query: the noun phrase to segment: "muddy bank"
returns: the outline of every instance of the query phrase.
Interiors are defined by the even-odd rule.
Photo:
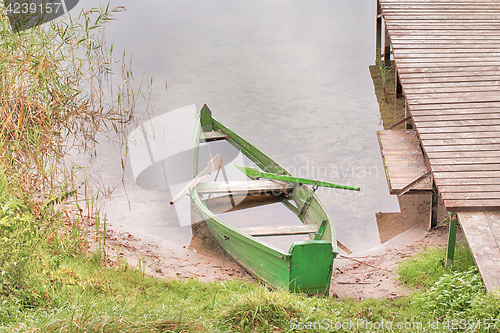
[[[390,299],[410,293],[412,289],[405,288],[398,280],[398,264],[412,256],[421,252],[427,248],[439,247],[446,248],[449,229],[445,226],[428,231],[422,229],[417,226],[387,243],[372,251],[351,256],[351,260],[337,260],[338,267],[334,269],[330,291],[330,295],[342,298],[350,298],[359,300],[369,298]],[[457,235],[457,241],[464,241],[463,232],[459,229]]]
[[[188,247],[172,243],[161,244],[142,240],[127,232],[117,231],[111,225],[107,226],[105,246],[108,264],[112,267],[122,267],[126,265],[143,271],[150,276],[181,279],[197,279],[201,281],[255,280],[231,259],[219,246],[206,225],[198,224],[193,229],[194,239]],[[413,208],[400,212],[399,220],[407,219],[415,222],[408,229],[372,250],[347,256],[341,254],[335,261],[330,290],[330,296],[342,298],[364,299],[369,298],[385,298],[389,299],[406,294],[411,291],[402,287],[397,278],[397,267],[400,262],[426,248],[437,246],[445,247],[447,243],[447,227],[441,227],[428,231],[428,211],[421,209],[419,214],[415,216]],[[99,245],[94,221],[85,218],[82,225],[88,240],[88,251],[95,251]],[[459,229],[458,239],[464,238]]]
[[[128,232],[119,230],[108,223],[106,230],[106,239],[99,241],[99,237],[96,233],[95,223],[92,219],[84,218],[81,226],[88,240],[87,251],[95,251],[102,247],[106,253],[106,259],[109,266],[117,268],[127,266],[143,271],[150,276],[183,279],[198,279],[205,282],[212,281],[219,281],[239,279],[246,280],[252,280],[251,276],[233,261],[216,243],[215,239],[205,240],[207,231],[197,232],[200,237],[193,237],[194,241],[188,246],[182,246],[178,244],[166,241],[159,242],[141,239]],[[101,236],[103,231],[101,227]]]

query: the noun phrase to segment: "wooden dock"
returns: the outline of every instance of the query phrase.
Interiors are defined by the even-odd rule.
[[[484,217],[485,212],[500,211],[500,1],[486,0],[379,0],[379,13],[385,22],[386,30],[385,61],[389,63],[388,56],[392,50],[394,62],[416,134],[419,139],[425,159],[445,208],[450,212],[459,212],[459,219],[484,280],[488,280],[487,289],[500,288],[500,251],[499,247],[500,233],[497,222],[488,223],[496,219]],[[378,39],[376,48],[382,48]]]
[[[429,162],[434,180],[446,208],[453,211],[476,210],[500,210],[500,2],[488,0],[472,1],[456,0],[452,2],[435,0],[380,0],[381,9],[390,40],[396,68],[414,125],[422,144],[423,151]]]

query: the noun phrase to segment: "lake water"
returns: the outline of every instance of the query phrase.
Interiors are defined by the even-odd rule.
[[[209,105],[215,117],[247,139],[295,175],[362,187],[361,193],[321,188],[317,192],[335,222],[338,239],[353,251],[366,250],[380,244],[375,213],[399,211],[397,199],[389,194],[376,134],[382,126],[368,66],[375,62],[375,26],[376,2],[372,0],[306,1],[165,1],[151,0],[146,2],[138,1],[112,1],[112,6],[124,5],[128,11],[116,15],[116,20],[106,27],[107,42],[113,43],[118,55],[124,49],[132,55],[134,72],[138,80],[142,73],[153,78],[152,105],[156,115],[188,105]],[[99,146],[96,168],[106,183],[117,188],[106,205],[107,221],[113,226],[149,240],[185,245],[189,244],[192,230],[188,227],[180,228],[174,209],[168,203],[171,197],[169,192],[138,187],[127,165],[123,186],[119,151],[111,144],[104,142]],[[86,9],[98,1],[85,1]],[[143,113],[144,107],[139,104],[136,112]]]

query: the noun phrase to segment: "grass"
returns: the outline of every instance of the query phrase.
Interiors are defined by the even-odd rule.
[[[437,331],[498,331],[498,327],[485,330],[485,323],[495,324],[499,318],[500,300],[485,292],[466,252],[458,251],[456,262],[464,262],[450,269],[443,268],[444,251],[431,249],[403,264],[400,269],[401,281],[415,288],[415,294],[397,299],[357,301],[310,297],[269,290],[262,285],[237,281],[208,283],[162,279],[145,275],[142,271],[123,265],[109,268],[103,259],[103,252],[87,253],[80,222],[84,215],[78,203],[79,195],[87,199],[88,216],[95,211],[97,197],[89,189],[87,177],[77,182],[78,165],[67,167],[63,159],[73,144],[90,153],[98,133],[111,131],[125,136],[127,124],[133,121],[133,105],[140,94],[128,85],[134,77],[126,67],[121,68],[123,82],[114,87],[115,97],[103,93],[113,63],[103,41],[99,38],[98,31],[119,10],[106,7],[81,13],[80,17],[14,34],[11,30],[4,15],[0,13],[0,33],[2,37],[0,48],[0,166],[0,330],[10,332],[285,332],[307,329],[313,332],[336,331],[362,332],[369,331],[432,331],[430,326],[419,327],[416,323],[439,325]],[[454,328],[449,326],[451,320],[464,320],[484,326]],[[96,233],[105,230],[105,216],[96,222]],[[75,209],[81,213],[74,216],[68,212]],[[410,324],[401,328],[397,323]],[[75,202],[76,208],[67,202]]]
[[[446,254],[445,250],[437,247],[427,249],[426,251],[400,265],[398,270],[400,279],[403,283],[409,286],[420,288],[424,287],[429,288],[438,281],[445,274],[456,271],[461,272],[469,270],[469,268],[474,267],[475,265],[472,255],[467,247],[463,244],[457,245],[454,263],[451,267],[446,268],[445,264],[446,260]]]
[[[399,265],[399,279],[408,286],[417,288],[413,296],[413,307],[420,309],[421,314],[414,314],[417,318],[430,316],[447,322],[464,320],[471,321],[500,321],[500,298],[491,294],[486,294],[480,277],[469,249],[463,243],[457,246],[454,264],[448,267],[445,266],[446,250],[438,247],[428,249]],[[500,331],[500,322],[498,326]]]
[[[233,303],[232,307],[223,312],[221,318],[228,326],[238,328],[239,331],[244,332],[258,329],[269,332],[275,330],[279,330],[283,327],[289,326],[291,321],[299,319],[304,312],[293,300],[286,292],[280,293],[269,293],[262,289],[256,289],[246,294],[240,299]]]
[[[390,75],[391,69],[392,71],[391,67],[384,67],[386,66],[382,63],[380,63],[379,66],[380,74],[382,82],[382,86],[386,104],[388,101],[388,97],[390,94],[387,88],[387,82]]]
[[[400,323],[434,323],[442,329],[453,320],[466,319],[472,322],[492,322],[500,317],[500,302],[498,298],[485,293],[476,271],[463,265],[436,272],[436,267],[444,256],[444,250],[430,249],[403,264],[400,269],[415,272],[406,274],[406,285],[418,287],[414,295],[391,300],[372,300],[360,301],[311,297],[269,290],[263,285],[239,281],[205,283],[195,280],[183,281],[158,278],[145,275],[142,271],[123,265],[112,267],[104,265],[98,254],[86,253],[83,249],[77,221],[70,225],[64,214],[65,205],[38,207],[28,200],[14,197],[4,176],[0,176],[0,235],[1,243],[0,258],[2,270],[0,276],[0,327],[7,331],[77,332],[288,332],[305,329],[315,332],[336,331],[364,332],[369,331],[399,331],[394,327]],[[421,275],[432,275],[433,279],[421,284]]]

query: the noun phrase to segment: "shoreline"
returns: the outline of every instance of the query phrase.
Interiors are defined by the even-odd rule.
[[[183,246],[165,241],[143,240],[128,232],[115,230],[113,226],[107,225],[105,248],[108,265],[117,269],[126,266],[139,269],[148,275],[160,278],[180,279],[184,280],[197,279],[203,282],[238,280],[258,282],[226,254],[207,230],[197,231],[190,246]],[[388,241],[372,249],[347,255],[340,255],[335,259],[330,288],[330,297],[360,300],[369,298],[382,299],[392,299],[410,293],[410,290],[401,285],[397,278],[397,267],[400,262],[430,247],[447,247],[447,226],[442,226],[428,231],[426,223],[419,223]],[[88,241],[87,251],[92,252],[98,250],[98,241],[96,237],[95,224],[89,219],[85,219],[81,226]],[[457,236],[459,240],[464,238],[460,229]]]

